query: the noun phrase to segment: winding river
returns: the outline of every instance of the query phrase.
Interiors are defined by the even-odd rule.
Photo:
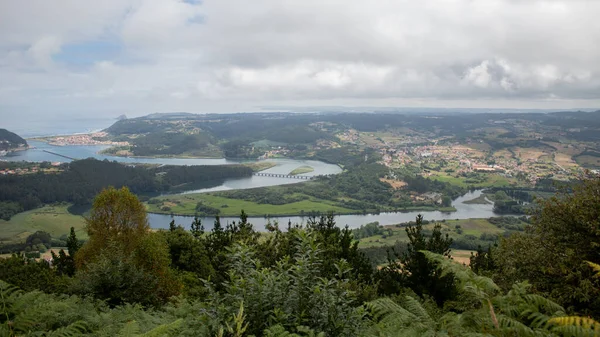
[[[170,165],[212,165],[237,164],[242,162],[224,159],[154,158],[136,158],[109,156],[98,153],[108,146],[53,146],[44,142],[34,141],[28,141],[32,149],[15,153],[4,158],[8,160],[37,162],[46,161],[69,161],[69,160],[44,151],[49,151],[69,157],[80,159],[92,157],[101,160],[105,159],[128,163],[144,163]],[[419,213],[429,220],[480,218],[488,218],[496,215],[491,204],[467,204],[463,202],[480,196],[482,191],[478,190],[466,194],[454,200],[452,205],[456,208],[456,212],[427,211],[423,212],[387,212],[378,214],[356,215],[340,215],[336,217],[338,225],[343,226],[347,225],[351,228],[355,228],[370,222],[378,221],[382,225],[396,224],[413,220]],[[300,181],[295,179],[253,176],[251,177],[225,180],[222,184],[216,187],[189,191],[183,193],[196,193],[270,186],[295,183]],[[310,176],[326,174],[336,174],[341,172],[340,166],[309,160],[275,159],[268,159],[278,165],[262,172],[286,174],[298,167],[306,165],[313,167],[314,171],[302,175]],[[186,216],[173,216],[158,214],[147,214],[152,228],[167,228],[173,218],[177,224],[189,227],[192,221],[192,217]],[[307,218],[298,216],[269,218],[271,222],[277,221],[285,228],[289,220],[294,223],[305,223]],[[250,219],[256,229],[263,231],[268,220],[262,217]],[[201,218],[206,230],[210,230],[213,226],[214,218]],[[222,217],[220,223],[225,224],[239,219],[231,217]]]
[[[340,226],[344,226],[348,225],[351,228],[356,228],[368,223],[378,221],[380,225],[391,225],[410,221],[414,221],[417,215],[422,214],[426,220],[460,219],[477,218],[487,218],[497,216],[493,211],[493,204],[465,204],[464,201],[471,200],[481,195],[482,190],[476,190],[468,193],[454,200],[452,204],[456,209],[456,212],[427,211],[393,212],[384,212],[377,214],[355,215],[340,215],[336,216],[336,223]],[[269,219],[262,217],[255,217],[248,219],[258,231],[264,231],[266,223],[269,221],[273,222],[277,221],[281,228],[286,228],[289,221],[295,224],[302,224],[306,223],[307,217],[296,216],[272,217]],[[148,214],[150,225],[154,228],[168,228],[170,222],[173,218],[177,223],[189,229],[193,217],[187,216],[173,216],[161,214]],[[207,230],[213,229],[214,217],[203,217],[201,220]],[[221,217],[221,224],[239,220],[238,218],[232,217]]]

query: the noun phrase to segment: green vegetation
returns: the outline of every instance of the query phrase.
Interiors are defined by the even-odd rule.
[[[0,330],[4,335],[15,336],[30,334],[124,336],[143,333],[173,336],[372,336],[473,335],[496,336],[592,336],[600,330],[598,302],[600,263],[597,254],[598,209],[600,178],[585,180],[580,186],[541,203],[526,232],[514,233],[502,240],[493,239],[499,246],[479,247],[470,259],[470,267],[452,260],[456,239],[478,235],[480,241],[488,241],[487,236],[523,229],[522,218],[497,218],[429,223],[421,217],[397,229],[404,232],[405,243],[395,243],[386,264],[378,270],[370,258],[381,250],[374,247],[361,250],[350,229],[337,227],[334,216],[309,217],[306,226],[291,224],[283,232],[276,223],[268,225],[269,234],[262,236],[254,230],[246,213],[241,211],[240,220],[222,226],[217,216],[212,231],[205,232],[199,219],[195,219],[189,232],[172,221],[168,230],[149,232],[143,205],[126,188],[105,190],[95,199],[87,224],[88,240],[82,247],[73,230],[67,239],[68,252],[53,253],[54,265],[16,255],[0,262]],[[385,235],[399,240],[400,232],[393,227],[382,228],[373,222],[354,231],[362,240]],[[49,233],[37,232],[27,238],[30,244],[45,244],[51,239]],[[463,250],[455,254],[461,263],[469,253]]]
[[[479,219],[445,220],[441,222],[430,222],[424,219],[422,224],[424,232],[430,232],[434,230],[435,226],[439,226],[440,230],[443,234],[448,234],[453,241],[451,247],[454,249],[466,250],[471,251],[475,250],[480,246],[487,247],[498,243],[502,237],[516,231],[524,231],[527,218],[501,217],[495,218]],[[357,230],[355,236],[359,241],[359,246],[361,249],[375,247],[382,248],[394,246],[398,242],[408,242],[408,238],[405,232],[406,226],[415,224],[412,222],[403,224],[393,225],[383,227],[378,230],[369,229],[374,225],[370,224]]]
[[[0,240],[4,243],[14,243],[22,241],[28,236],[37,231],[44,231],[49,233],[56,238],[69,233],[70,227],[74,227],[80,237],[83,237],[85,222],[82,216],[69,213],[68,208],[69,204],[59,204],[55,205],[51,205],[21,213],[14,216],[9,221],[0,220],[1,235]]]
[[[0,214],[6,219],[21,211],[34,209],[46,204],[50,204],[58,202],[67,202],[79,205],[89,205],[94,196],[104,188],[110,186],[121,187],[125,186],[137,193],[146,195],[169,191],[178,191],[219,185],[223,179],[238,177],[246,177],[252,175],[252,168],[240,165],[198,166],[166,166],[154,167],[127,165],[114,162],[85,159],[61,165],[61,172],[55,173],[43,173],[19,175],[0,175]]]
[[[147,203],[147,208],[149,212],[169,214],[169,213],[187,215],[207,215],[211,216],[217,214],[199,211],[197,205],[200,204],[219,210],[218,215],[223,216],[237,216],[241,210],[250,210],[246,213],[250,216],[304,215],[308,215],[312,212],[325,213],[332,211],[338,214],[349,214],[357,212],[347,208],[341,207],[329,201],[312,198],[276,205],[268,204],[263,204],[251,201],[242,200],[223,197],[216,193],[204,193],[202,194],[189,194],[157,197]]]
[[[362,214],[370,212],[376,212],[400,210],[409,211],[422,211],[439,210],[447,212],[457,211],[452,207],[441,207],[428,204],[412,206],[407,200],[406,206],[398,207],[368,203],[343,195],[332,199],[332,192],[325,190],[328,186],[318,181],[311,181],[302,183],[240,190],[215,192],[196,194],[170,195],[152,198],[146,203],[148,212],[167,214],[190,215],[207,215],[236,216],[242,210],[248,210],[249,216],[304,215],[324,213],[332,211],[336,214]]]
[[[486,199],[486,195],[485,194],[481,194],[481,195],[473,199],[469,200],[463,201],[464,204],[488,204],[492,203],[490,201]]]
[[[291,175],[297,175],[312,172],[314,171],[314,168],[310,166],[302,166],[293,170],[288,174]]]
[[[18,148],[27,146],[27,141],[16,134],[5,129],[0,128],[0,151],[9,151]]]
[[[110,129],[112,139],[143,142],[148,152],[169,155],[190,143],[186,153],[216,150],[227,156],[253,157],[267,149],[274,155],[300,156],[339,164],[345,170],[341,174],[292,185],[194,195],[160,196],[143,205],[128,189],[109,189],[96,196],[87,224],[87,242],[81,246],[76,229],[54,238],[71,224],[31,225],[32,232],[16,232],[17,225],[0,221],[20,239],[15,255],[0,260],[0,336],[42,335],[309,336],[593,336],[600,332],[599,179],[596,175],[577,181],[568,181],[579,168],[570,158],[597,152],[599,113],[535,114],[458,114],[429,117],[406,114],[318,114],[155,115],[116,124]],[[77,162],[60,167],[61,174],[0,177],[0,216],[10,218],[13,213],[62,200],[84,205],[106,185],[125,186],[146,198],[157,192],[180,190],[232,176],[245,176],[262,167],[235,166],[231,168],[131,167],[105,162]],[[353,230],[337,228],[334,215],[308,216],[307,225],[289,224],[284,232],[277,223],[268,223],[266,235],[255,231],[248,215],[307,214],[313,212],[374,212],[397,209],[449,207],[449,200],[470,188],[484,186],[497,211],[514,213],[531,206],[532,218],[503,217],[430,222],[420,217],[408,223],[383,227],[374,222]],[[194,219],[190,232],[172,221],[168,230],[149,231],[144,207],[158,211],[216,216],[212,231],[205,232],[199,217]],[[445,143],[451,148],[458,143],[471,162],[450,161],[436,144]],[[506,174],[473,172],[471,164],[492,166],[504,162],[514,166]],[[67,251],[52,252],[52,266],[39,256],[56,243],[67,246]],[[240,215],[239,221],[221,225],[219,215]],[[561,187],[553,186],[558,179],[564,181]]]
[[[259,172],[276,166],[277,164],[273,162],[265,161],[258,161],[260,162],[243,163],[242,165],[246,166],[251,168],[253,172]]]

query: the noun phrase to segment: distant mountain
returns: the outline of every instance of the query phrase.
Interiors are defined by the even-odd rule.
[[[16,134],[5,129],[0,129],[0,151],[8,151],[19,148],[28,146],[26,140]]]
[[[171,112],[169,113],[153,113],[143,117],[141,118],[150,119],[157,119],[164,120],[173,119],[177,120],[184,119],[193,119],[198,118],[199,115],[197,114],[182,112]]]
[[[115,119],[118,120],[126,120],[127,118],[128,117],[124,114],[123,114],[119,116]]]

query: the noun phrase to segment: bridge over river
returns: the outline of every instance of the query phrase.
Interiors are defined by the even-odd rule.
[[[310,180],[315,177],[311,176],[295,175],[293,175],[271,173],[255,172],[257,173],[253,173],[253,175],[258,176],[270,177],[283,178],[287,178],[305,180]]]

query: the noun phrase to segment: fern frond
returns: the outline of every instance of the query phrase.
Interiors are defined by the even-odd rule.
[[[498,317],[499,329],[506,332],[514,332],[514,335],[526,337],[527,336],[535,336],[536,334],[533,329],[524,324],[517,320],[506,316],[502,315]]]
[[[434,321],[429,314],[425,309],[422,304],[411,296],[405,296],[402,302],[402,307],[411,313],[421,322],[426,325],[431,326],[436,326]]]
[[[46,336],[51,337],[67,337],[78,336],[82,335],[86,330],[87,332],[87,327],[86,323],[82,321],[78,321],[73,323],[68,326],[57,329],[46,334]]]
[[[553,325],[560,326],[573,326],[580,327],[588,329],[592,329],[600,331],[600,322],[588,317],[572,316],[564,316],[560,317],[554,317],[548,320],[548,323]]]
[[[403,305],[397,303],[388,298],[380,298],[368,303],[367,307],[371,312],[376,322],[372,335],[381,336],[421,336],[436,335],[437,329],[437,325],[418,301],[408,296],[402,302]]]
[[[598,264],[588,261],[584,261],[594,270],[595,274],[594,277],[596,277],[600,278],[600,264]]]
[[[389,298],[379,298],[375,300],[367,303],[367,307],[371,312],[376,320],[380,321],[384,319],[389,316],[394,316],[394,318],[403,321],[408,321],[416,319],[415,315],[410,312]]]
[[[140,337],[158,337],[170,334],[171,333],[175,330],[179,329],[182,325],[183,323],[183,319],[179,319],[175,321],[170,323],[161,325],[145,333],[140,335]]]
[[[540,311],[543,310],[554,313],[559,312],[564,312],[563,307],[551,300],[539,295],[533,294],[528,294],[523,296],[523,298],[527,304],[533,306]]]
[[[120,330],[119,336],[124,337],[134,337],[138,335],[140,331],[140,329],[139,324],[135,321],[130,321],[125,324],[125,325],[121,331]]]

